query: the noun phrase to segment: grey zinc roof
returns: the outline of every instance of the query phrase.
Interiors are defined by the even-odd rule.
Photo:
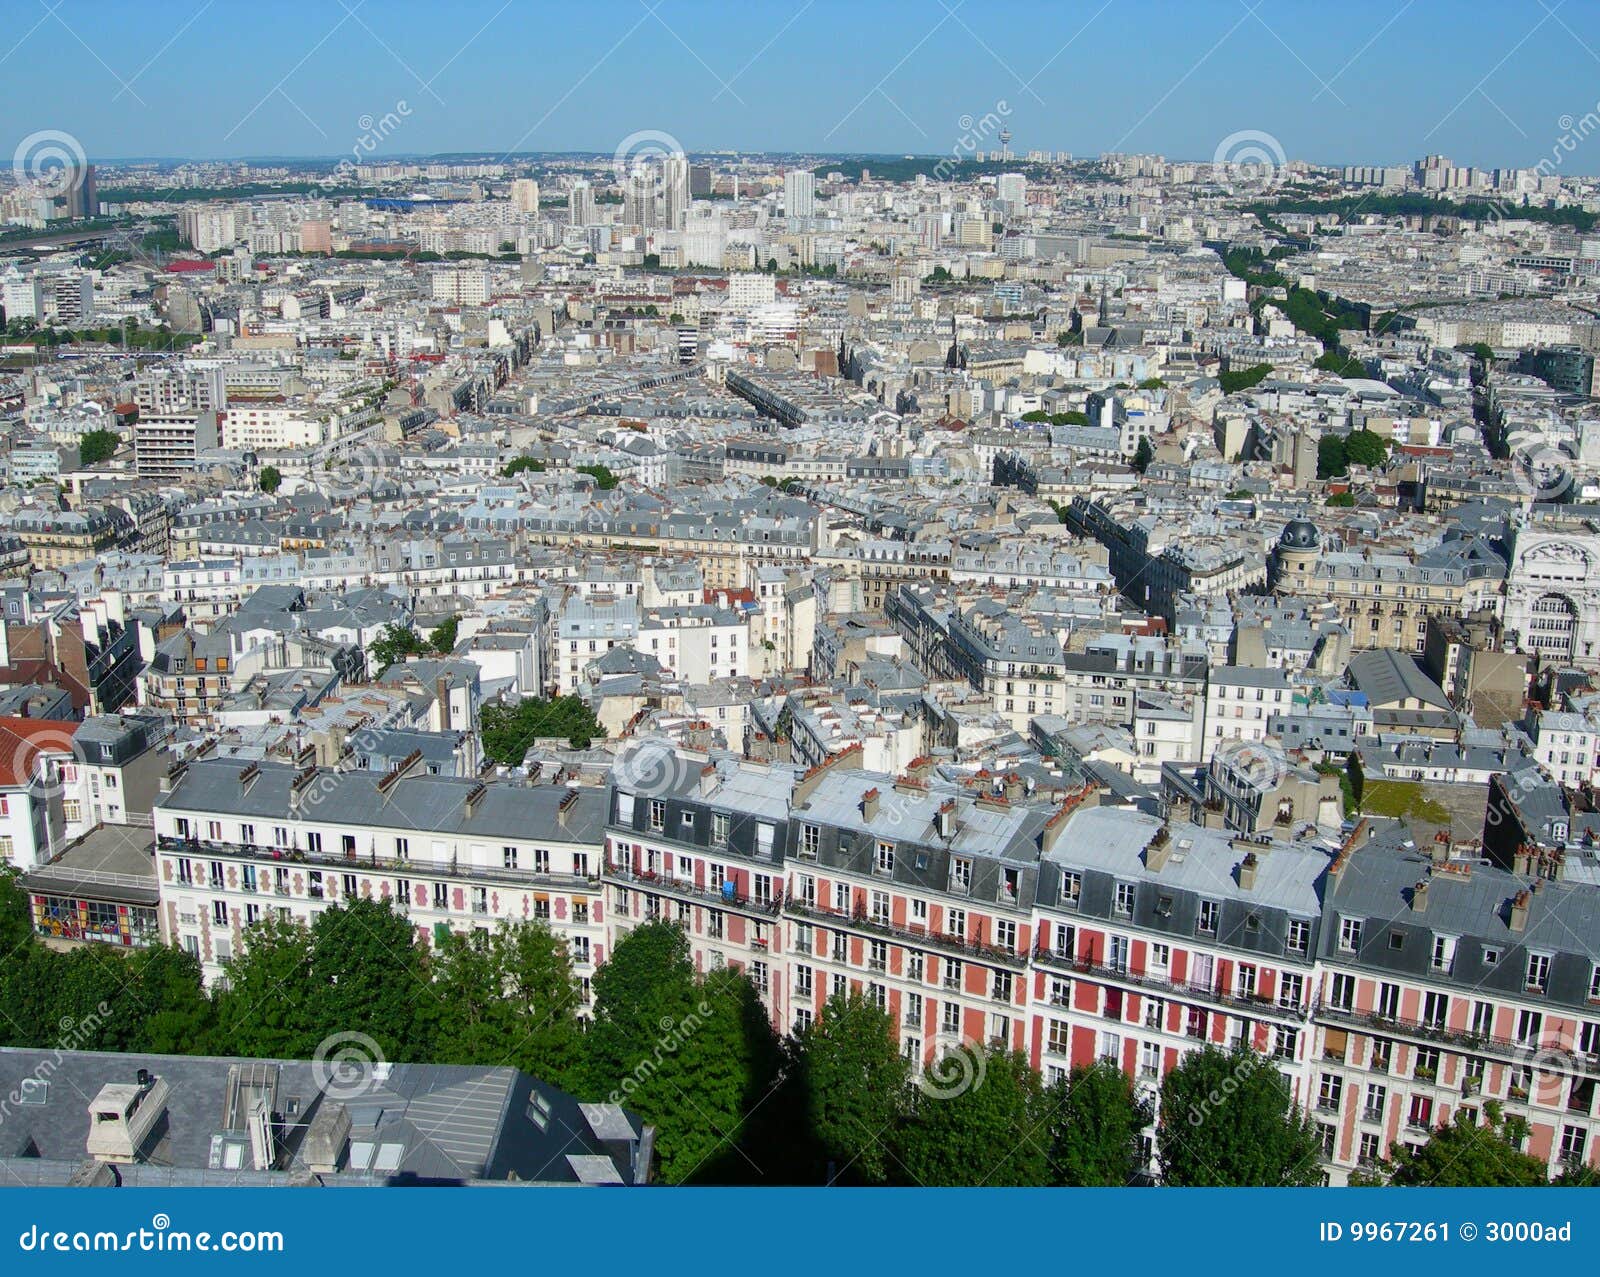
[[[1163,825],[1161,818],[1128,808],[1092,807],[1076,810],[1046,860],[1065,868],[1100,870],[1123,880],[1157,882],[1210,898],[1229,899],[1282,909],[1299,916],[1315,916],[1320,910],[1321,884],[1331,858],[1321,849],[1280,843],[1248,845],[1227,832],[1172,822],[1167,833],[1175,848],[1165,864],[1155,873],[1146,868],[1146,850]],[[1255,885],[1247,891],[1238,885],[1238,865],[1252,851],[1258,863]]]
[[[379,790],[379,772],[318,770],[317,780],[305,791],[320,794],[316,806],[304,810],[320,812],[327,823],[357,827],[408,827],[418,831],[473,837],[535,838],[591,844],[601,842],[606,809],[606,796],[599,789],[577,789],[578,800],[563,824],[559,818],[559,806],[568,791],[563,786],[488,784],[469,814],[465,802],[478,784],[474,779],[416,774],[400,779],[386,796]],[[298,769],[287,763],[261,762],[258,776],[246,787],[240,778],[242,768],[237,760],[209,759],[192,762],[169,794],[158,801],[162,808],[272,820],[290,812],[290,788]]]

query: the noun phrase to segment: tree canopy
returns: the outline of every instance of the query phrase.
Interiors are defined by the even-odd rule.
[[[486,705],[479,714],[482,742],[486,756],[507,766],[518,766],[535,740],[543,738],[565,739],[576,749],[586,749],[592,741],[607,735],[590,708],[580,697],[570,695],[551,699],[527,697],[511,705]]]
[[[1162,1081],[1158,1149],[1165,1184],[1182,1187],[1311,1186],[1321,1182],[1320,1149],[1312,1121],[1294,1106],[1286,1079],[1271,1059],[1245,1050],[1229,1052],[1208,1045],[1184,1058]]]

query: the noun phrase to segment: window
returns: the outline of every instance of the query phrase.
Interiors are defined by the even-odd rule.
[[[1308,953],[1309,949],[1311,926],[1310,922],[1302,919],[1290,919],[1288,923],[1286,945],[1289,952],[1302,955]]]
[[[1304,979],[1301,975],[1294,973],[1284,973],[1280,976],[1277,1000],[1277,1006],[1292,1010],[1300,1006],[1303,996]]]
[[[1135,890],[1133,884],[1118,882],[1115,888],[1115,911],[1119,916],[1131,918],[1134,912]]]
[[[813,859],[817,857],[820,844],[820,826],[810,823],[803,823],[800,828],[800,844],[798,854],[802,859]]]
[[[1417,1095],[1412,1097],[1408,1114],[1408,1125],[1415,1129],[1428,1130],[1432,1124],[1433,1100],[1427,1096]]]
[[[1202,899],[1199,906],[1198,925],[1198,931],[1203,934],[1213,935],[1217,932],[1220,919],[1220,902]]]
[[[1381,1157],[1381,1138],[1377,1133],[1371,1132],[1361,1133],[1358,1157],[1359,1162],[1364,1165],[1371,1165],[1377,1163]]]
[[[653,799],[649,801],[648,816],[648,825],[651,830],[658,831],[664,831],[665,827],[666,806],[664,801],[659,799]]]
[[[795,991],[797,996],[804,998],[809,998],[813,996],[814,986],[814,969],[808,965],[797,965],[795,969]]]
[[[941,1026],[941,1031],[948,1034],[956,1034],[960,1032],[960,1008],[958,1004],[951,1002],[946,1002],[943,1006]]]
[[[1160,1074],[1161,1050],[1159,1044],[1151,1042],[1141,1043],[1140,1058],[1140,1076],[1146,1079],[1153,1080],[1158,1078]]]
[[[964,857],[954,857],[951,862],[950,875],[950,888],[954,891],[969,892],[971,888],[972,874],[972,860]]]
[[[503,868],[515,870],[519,867],[519,853],[517,848],[513,846],[503,846],[502,853]]]
[[[1354,953],[1360,949],[1363,920],[1355,918],[1341,918],[1339,946],[1342,951]]]
[[[1566,1161],[1581,1163],[1585,1152],[1587,1132],[1583,1127],[1567,1125],[1563,1127],[1561,1142],[1561,1158]]]
[[[1275,1026],[1273,1054],[1276,1058],[1292,1060],[1296,1058],[1298,1038],[1298,1029],[1282,1026]]]
[[[920,1030],[922,1026],[924,1005],[923,996],[919,993],[912,992],[904,995],[903,1014],[903,1023],[906,1028]]]
[[[1542,1013],[1525,1009],[1518,1012],[1516,1031],[1516,1039],[1519,1046],[1538,1046],[1542,1032]]]
[[[997,920],[994,925],[994,945],[1008,952],[1015,952],[1017,943],[1017,927],[1015,922],[1007,920]]]
[[[1338,1110],[1342,1096],[1343,1079],[1337,1074],[1323,1072],[1320,1076],[1318,1096],[1318,1108],[1334,1112]]]
[[[944,961],[944,988],[959,991],[962,987],[962,964],[960,960],[947,957]]]
[[[1354,976],[1346,973],[1335,973],[1332,978],[1329,994],[1329,1002],[1334,1008],[1347,1011],[1353,1008],[1356,982]]]
[[[1160,998],[1145,997],[1144,1002],[1144,1023],[1146,1028],[1159,1030],[1163,1027],[1165,1004]]]
[[[1064,979],[1050,979],[1049,984],[1049,1000],[1051,1005],[1064,1007],[1070,1005],[1071,989],[1071,981]]]
[[[228,908],[226,900],[217,900],[212,903],[213,924],[217,926],[228,926]]]
[[[870,970],[883,971],[887,970],[888,952],[887,942],[879,940],[874,940],[869,942],[867,965]]]
[[[752,961],[750,968],[751,979],[759,993],[767,993],[770,987],[769,966],[765,961]]]
[[[1530,953],[1527,958],[1526,983],[1528,990],[1543,993],[1546,989],[1552,960],[1548,954]]]
[[[925,964],[924,955],[917,953],[907,955],[906,961],[906,980],[919,982],[924,979],[924,970]]]
[[[1082,879],[1081,872],[1066,870],[1061,873],[1061,898],[1063,905],[1075,908],[1081,903]]]
[[[1400,989],[1398,985],[1392,983],[1384,982],[1378,985],[1378,994],[1375,1012],[1379,1017],[1392,1020],[1398,1018],[1400,999]]]
[[[1047,1038],[1047,1049],[1051,1054],[1066,1056],[1070,1054],[1070,1025],[1066,1020],[1052,1019],[1049,1023]]]
[[[878,891],[872,891],[870,899],[870,914],[872,922],[882,925],[888,925],[890,921],[890,898],[888,892]]]
[[[1449,972],[1452,968],[1455,955],[1457,940],[1455,936],[1434,935],[1430,966],[1436,971]]]
[[[894,863],[894,846],[892,842],[878,841],[876,845],[875,866],[876,872],[887,875],[893,873]]]
[[[1164,974],[1169,971],[1171,950],[1169,945],[1162,943],[1152,943],[1149,947],[1149,961],[1152,972],[1158,974]]]
[[[1387,1088],[1383,1085],[1375,1083],[1369,1083],[1366,1088],[1365,1099],[1363,1109],[1363,1120],[1376,1122],[1382,1121],[1387,1097]]]
[[[966,911],[959,909],[949,909],[947,913],[947,922],[946,931],[948,935],[964,940],[967,934],[967,920]]]
[[[726,846],[728,842],[730,816],[726,813],[713,813],[711,841],[714,846]]]
[[[1235,988],[1236,996],[1243,998],[1252,998],[1256,995],[1257,981],[1257,967],[1252,964],[1241,963],[1236,967]]]
[[[1438,992],[1427,992],[1424,997],[1423,1024],[1434,1029],[1443,1029],[1446,1025],[1448,1017],[1448,996]]]
[[[1102,1031],[1099,1036],[1099,1057],[1120,1064],[1121,1050],[1121,1038],[1118,1033],[1107,1031]]]
[[[1008,971],[995,971],[992,976],[991,995],[994,1000],[1009,1002],[1012,998],[1014,985],[1012,973]]]

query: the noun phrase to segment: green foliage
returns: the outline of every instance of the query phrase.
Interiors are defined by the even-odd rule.
[[[1498,206],[1482,203],[1460,202],[1409,193],[1386,195],[1370,194],[1337,198],[1314,198],[1284,199],[1248,206],[1255,213],[1289,212],[1337,215],[1342,219],[1362,214],[1390,217],[1418,216],[1453,217],[1480,222],[1502,215]],[[1559,208],[1532,207],[1514,209],[1510,217],[1565,226],[1585,233],[1594,227],[1596,216],[1576,206]]]
[[[589,706],[577,696],[565,696],[553,699],[527,697],[511,706],[489,705],[482,709],[480,718],[483,746],[486,756],[507,766],[520,765],[528,749],[537,738],[564,738],[576,749],[586,749],[592,740],[605,737],[605,733]]]
[[[1141,1132],[1152,1121],[1152,1113],[1136,1098],[1131,1078],[1112,1062],[1100,1059],[1091,1065],[1074,1067],[1069,1075],[1047,1089],[1042,1099],[1049,1118],[1046,1127],[1050,1181],[1053,1185],[1079,1187],[1123,1187],[1138,1178]]]
[[[1131,462],[1132,467],[1138,474],[1144,474],[1154,458],[1154,449],[1148,439],[1140,439]]]
[[[410,656],[426,654],[430,649],[413,626],[390,623],[386,626],[380,637],[372,642],[368,650],[368,655],[377,665],[377,672],[381,673],[397,662]]]
[[[535,458],[528,456],[521,456],[514,459],[501,469],[501,476],[509,478],[525,471],[539,473],[545,472],[547,468],[545,463]]]
[[[1166,385],[1165,381],[1159,377],[1150,377],[1137,382],[1137,389],[1146,390],[1164,389]]]
[[[311,931],[301,923],[270,914],[246,929],[240,949],[225,966],[228,988],[217,997],[218,1053],[253,1057],[309,1059],[322,1037],[309,995],[312,942]]]
[[[1271,364],[1258,364],[1245,369],[1236,371],[1232,370],[1220,372],[1219,381],[1224,394],[1229,395],[1254,387],[1267,377],[1272,371]]]
[[[1040,410],[1034,410],[1022,415],[1019,420],[1030,423],[1042,424],[1046,423],[1057,426],[1074,425],[1090,425],[1090,419],[1084,412],[1073,410],[1048,414]]]
[[[1357,503],[1354,494],[1349,492],[1331,494],[1327,499],[1325,504],[1330,507],[1337,508],[1354,508]]]
[[[578,466],[575,472],[591,476],[596,482],[597,488],[602,491],[606,491],[614,489],[618,486],[619,480],[606,466],[598,464]]]
[[[1083,346],[1084,336],[1081,329],[1065,331],[1057,335],[1057,342],[1059,347]]]
[[[1188,1055],[1162,1083],[1158,1147],[1165,1183],[1178,1187],[1307,1186],[1321,1182],[1320,1150],[1312,1121],[1293,1106],[1288,1084],[1271,1059],[1245,1051],[1226,1052],[1210,1045]]]
[[[955,277],[948,269],[942,266],[936,266],[930,274],[922,282],[930,284],[943,284],[953,282]]]
[[[1343,476],[1348,472],[1348,467],[1345,442],[1342,437],[1326,432],[1318,440],[1317,476],[1320,480]]]
[[[1371,1182],[1414,1187],[1540,1187],[1550,1182],[1545,1164],[1520,1150],[1530,1131],[1522,1118],[1503,1116],[1497,1103],[1490,1101],[1484,1105],[1485,1124],[1479,1125],[1458,1111],[1453,1122],[1435,1129],[1425,1144],[1415,1151],[1401,1144],[1393,1146],[1390,1159],[1368,1174]]]
[[[386,1059],[426,1058],[427,1051],[421,1030],[421,998],[429,986],[422,952],[414,942],[413,924],[384,901],[358,899],[318,913],[310,928],[310,1011],[315,1023],[342,1032],[364,1033],[376,1040]]]
[[[754,988],[742,974],[725,968],[713,972],[702,981],[696,979],[683,930],[665,921],[641,925],[622,939],[594,978],[594,1019],[587,1037],[590,1096],[614,1099],[656,1125],[660,1179],[670,1184],[720,1177],[724,1157],[738,1146],[746,1114],[775,1078],[776,1048]]]
[[[1363,428],[1351,432],[1345,439],[1345,453],[1348,464],[1362,466],[1371,468],[1381,466],[1387,458],[1389,450],[1389,442],[1375,432]]]
[[[433,1015],[429,1034],[436,1062],[469,1064],[493,1061],[510,1064],[563,1088],[574,1089],[584,1084],[581,1054],[584,1040],[576,1015],[577,989],[567,944],[542,922],[504,920],[494,932],[451,933],[440,940],[432,965],[433,997],[426,1002]]]
[[[884,1136],[897,1124],[906,1106],[909,1063],[897,1049],[894,1024],[890,1016],[858,993],[830,998],[819,1017],[799,1038],[800,1057],[810,1130],[834,1171],[834,1182],[878,1184],[887,1180],[891,1169]]]
[[[1364,798],[1365,786],[1364,768],[1357,751],[1352,750],[1347,759],[1346,770],[1352,807],[1359,810]]]
[[[1020,1053],[967,1046],[955,1049],[932,1065],[926,1087],[916,1089],[911,1116],[898,1132],[897,1161],[913,1185],[965,1187],[1031,1187],[1049,1184],[1050,1172],[1045,1140],[1039,1129],[1044,1110],[1040,1077]]]
[[[120,437],[115,431],[102,429],[88,432],[81,436],[79,442],[79,450],[80,464],[87,467],[97,465],[109,459],[114,455],[121,443]]]
[[[270,464],[261,468],[258,478],[259,487],[262,492],[270,495],[276,492],[281,485],[282,476],[279,470]]]
[[[1366,370],[1363,364],[1356,359],[1344,356],[1335,351],[1330,351],[1316,358],[1313,366],[1320,370],[1330,372],[1347,379],[1358,379],[1367,377]]]
[[[451,616],[429,632],[428,644],[432,651],[439,654],[447,654],[453,651],[456,644],[459,628],[459,617]]]

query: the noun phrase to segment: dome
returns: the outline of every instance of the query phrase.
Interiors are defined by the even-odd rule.
[[[1279,544],[1282,548],[1311,550],[1318,547],[1320,543],[1320,535],[1315,525],[1304,519],[1297,518],[1289,522],[1284,528],[1279,539]]]

